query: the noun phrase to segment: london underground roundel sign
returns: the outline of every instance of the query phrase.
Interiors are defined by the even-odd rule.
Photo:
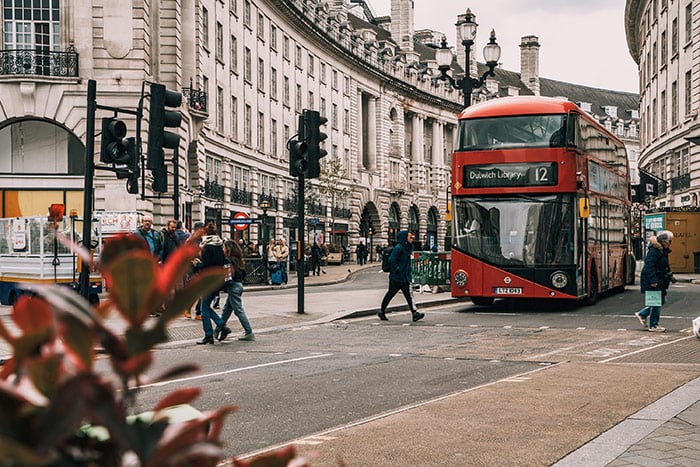
[[[252,219],[244,212],[238,212],[233,215],[230,222],[236,230],[242,231],[248,229],[249,225],[252,223]]]

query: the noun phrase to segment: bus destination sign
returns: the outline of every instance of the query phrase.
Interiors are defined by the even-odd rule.
[[[498,187],[543,186],[549,186],[556,185],[558,180],[557,164],[553,162],[541,162],[537,163],[513,163],[478,165],[464,166],[463,188]]]

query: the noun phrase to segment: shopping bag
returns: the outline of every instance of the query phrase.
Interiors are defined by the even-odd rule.
[[[696,337],[700,339],[700,317],[696,317],[692,322],[692,325],[693,333]]]
[[[645,291],[645,306],[662,306],[662,291]]]

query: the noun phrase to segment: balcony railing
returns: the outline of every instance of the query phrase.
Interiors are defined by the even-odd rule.
[[[320,203],[309,203],[307,207],[309,214],[316,215],[325,216],[327,213],[326,206]]]
[[[352,217],[351,209],[338,207],[337,206],[332,209],[333,217],[338,218],[344,218],[348,219]]]
[[[690,188],[690,174],[688,173],[679,176],[671,178],[671,191],[676,192],[681,190]]]
[[[295,198],[285,198],[283,201],[283,209],[288,212],[296,212],[297,210],[297,199]]]
[[[238,204],[251,205],[252,199],[252,194],[250,191],[238,189],[237,186],[231,190],[231,202]]]
[[[204,91],[190,87],[184,87],[183,90],[183,94],[187,100],[187,104],[189,108],[202,113],[208,113],[207,106],[207,93]]]
[[[262,193],[258,195],[258,206],[260,205],[262,201],[267,201],[269,204],[269,209],[276,210],[278,209],[278,202],[277,198],[276,198],[270,194],[268,194]]]
[[[15,49],[0,50],[0,75],[30,75],[60,77],[78,77],[79,68],[78,63],[79,55],[72,46],[65,52],[45,50]]]
[[[210,179],[206,179],[204,185],[203,194],[208,197],[219,200],[224,201],[224,187],[218,184],[217,180],[211,181],[208,180]]]

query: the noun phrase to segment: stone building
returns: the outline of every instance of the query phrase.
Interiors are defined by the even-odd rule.
[[[630,54],[638,65],[640,81],[640,118],[641,122],[639,166],[662,181],[658,188],[659,192],[651,204],[663,208],[696,208],[700,206],[698,196],[700,189],[700,149],[695,145],[700,143],[700,124],[698,117],[700,47],[698,3],[692,1],[646,0],[627,0],[625,16],[626,35]]]
[[[446,82],[438,80],[434,46],[444,34],[434,31],[413,31],[413,0],[392,0],[390,17],[375,17],[368,2],[300,0],[124,0],[119,2],[70,0],[33,9],[20,0],[2,0],[4,16],[0,70],[0,216],[43,215],[50,203],[62,203],[81,212],[87,140],[87,81],[97,81],[97,103],[102,107],[136,109],[143,97],[143,129],[148,126],[148,82],[161,83],[184,95],[175,181],[173,160],[168,162],[169,192],[157,196],[151,189],[151,173],[145,170],[143,195],[128,195],[123,182],[110,171],[96,170],[94,186],[95,210],[150,212],[159,226],[177,212],[188,227],[200,220],[215,220],[225,235],[259,240],[260,223],[239,231],[226,222],[239,211],[265,221],[268,235],[295,240],[297,180],[289,176],[287,143],[296,133],[298,117],[304,108],[317,110],[329,120],[325,127],[327,160],[337,160],[342,168],[336,190],[323,190],[323,179],[310,182],[306,224],[309,236],[322,234],[326,242],[356,245],[360,241],[383,245],[402,228],[414,229],[420,242],[443,244],[448,225],[444,220],[452,148],[462,96]],[[539,77],[537,36],[523,37],[521,72],[496,69],[496,76],[475,92],[472,102],[509,95],[534,94],[566,97],[578,103],[625,140],[634,155],[637,135],[636,95],[584,87]],[[454,76],[459,76],[467,66],[473,75],[486,69],[477,60],[467,65],[457,26],[455,44]],[[118,114],[128,127],[128,136],[134,136],[137,124],[133,114]],[[100,119],[114,114],[101,108],[96,116],[98,132]],[[95,135],[95,149],[99,151],[100,135]],[[458,25],[466,15],[456,12]]]

